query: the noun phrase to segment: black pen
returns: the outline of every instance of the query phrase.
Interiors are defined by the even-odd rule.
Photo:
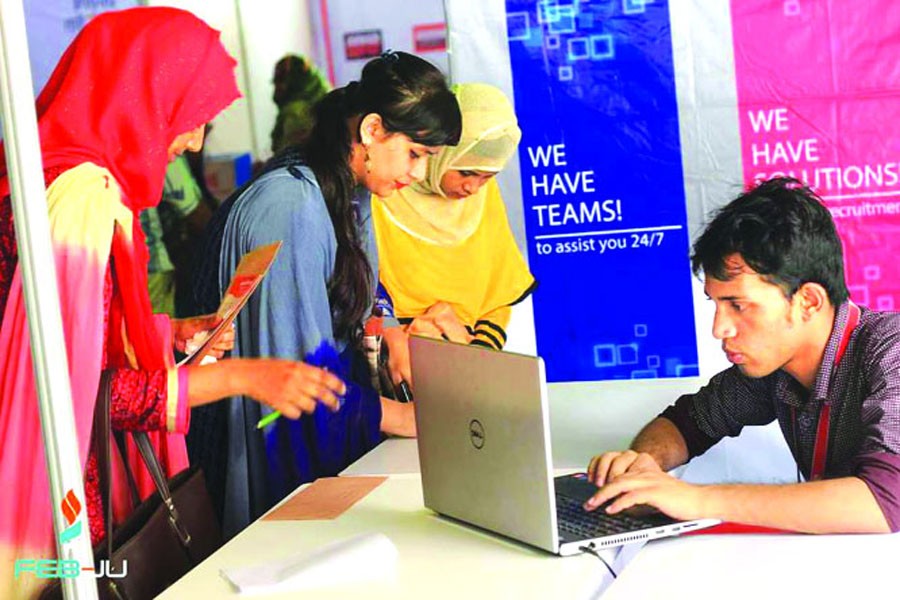
[[[406,403],[413,401],[413,397],[410,388],[408,384],[405,380],[401,380],[399,384],[395,386],[395,393],[399,402]]]

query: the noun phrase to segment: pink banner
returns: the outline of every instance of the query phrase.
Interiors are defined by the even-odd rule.
[[[744,175],[747,182],[779,175],[795,176],[812,186],[823,198],[834,216],[845,247],[848,283],[854,301],[881,310],[900,308],[900,217],[900,47],[900,2],[893,0],[732,0],[731,5]]]

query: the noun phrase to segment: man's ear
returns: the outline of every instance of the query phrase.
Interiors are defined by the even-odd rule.
[[[802,316],[804,320],[808,320],[817,313],[828,307],[830,304],[828,294],[824,287],[820,284],[812,282],[808,282],[801,285],[795,294],[796,299],[802,312]]]
[[[380,141],[384,136],[384,127],[382,119],[380,115],[376,113],[369,113],[364,116],[360,123],[359,131],[360,135],[360,139],[363,145],[367,146],[375,141]]]

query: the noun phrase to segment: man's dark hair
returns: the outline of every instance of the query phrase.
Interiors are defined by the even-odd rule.
[[[768,281],[780,287],[789,300],[802,284],[809,282],[820,284],[825,288],[832,305],[838,306],[850,296],[845,282],[842,246],[829,211],[812,190],[794,178],[774,178],[760,183],[717,211],[712,220],[694,244],[691,258],[693,273],[698,276],[701,270],[706,276],[725,281],[735,276],[726,265],[726,258],[739,253],[746,264]]]

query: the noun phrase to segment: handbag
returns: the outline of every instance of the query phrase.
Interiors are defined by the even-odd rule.
[[[110,459],[110,373],[103,372],[94,419],[92,442],[97,453],[99,479],[106,529],[106,538],[94,548],[94,567],[99,570],[103,564],[104,575],[98,578],[98,594],[101,599],[138,600],[154,598],[222,545],[222,536],[201,470],[197,467],[188,468],[167,480],[146,432],[130,432],[158,491],[139,504],[123,523],[113,531],[112,522]],[[56,582],[41,593],[41,598],[51,599],[62,598],[61,584]],[[136,501],[138,497],[133,473],[124,460],[132,496]],[[124,451],[124,437],[117,440]]]

